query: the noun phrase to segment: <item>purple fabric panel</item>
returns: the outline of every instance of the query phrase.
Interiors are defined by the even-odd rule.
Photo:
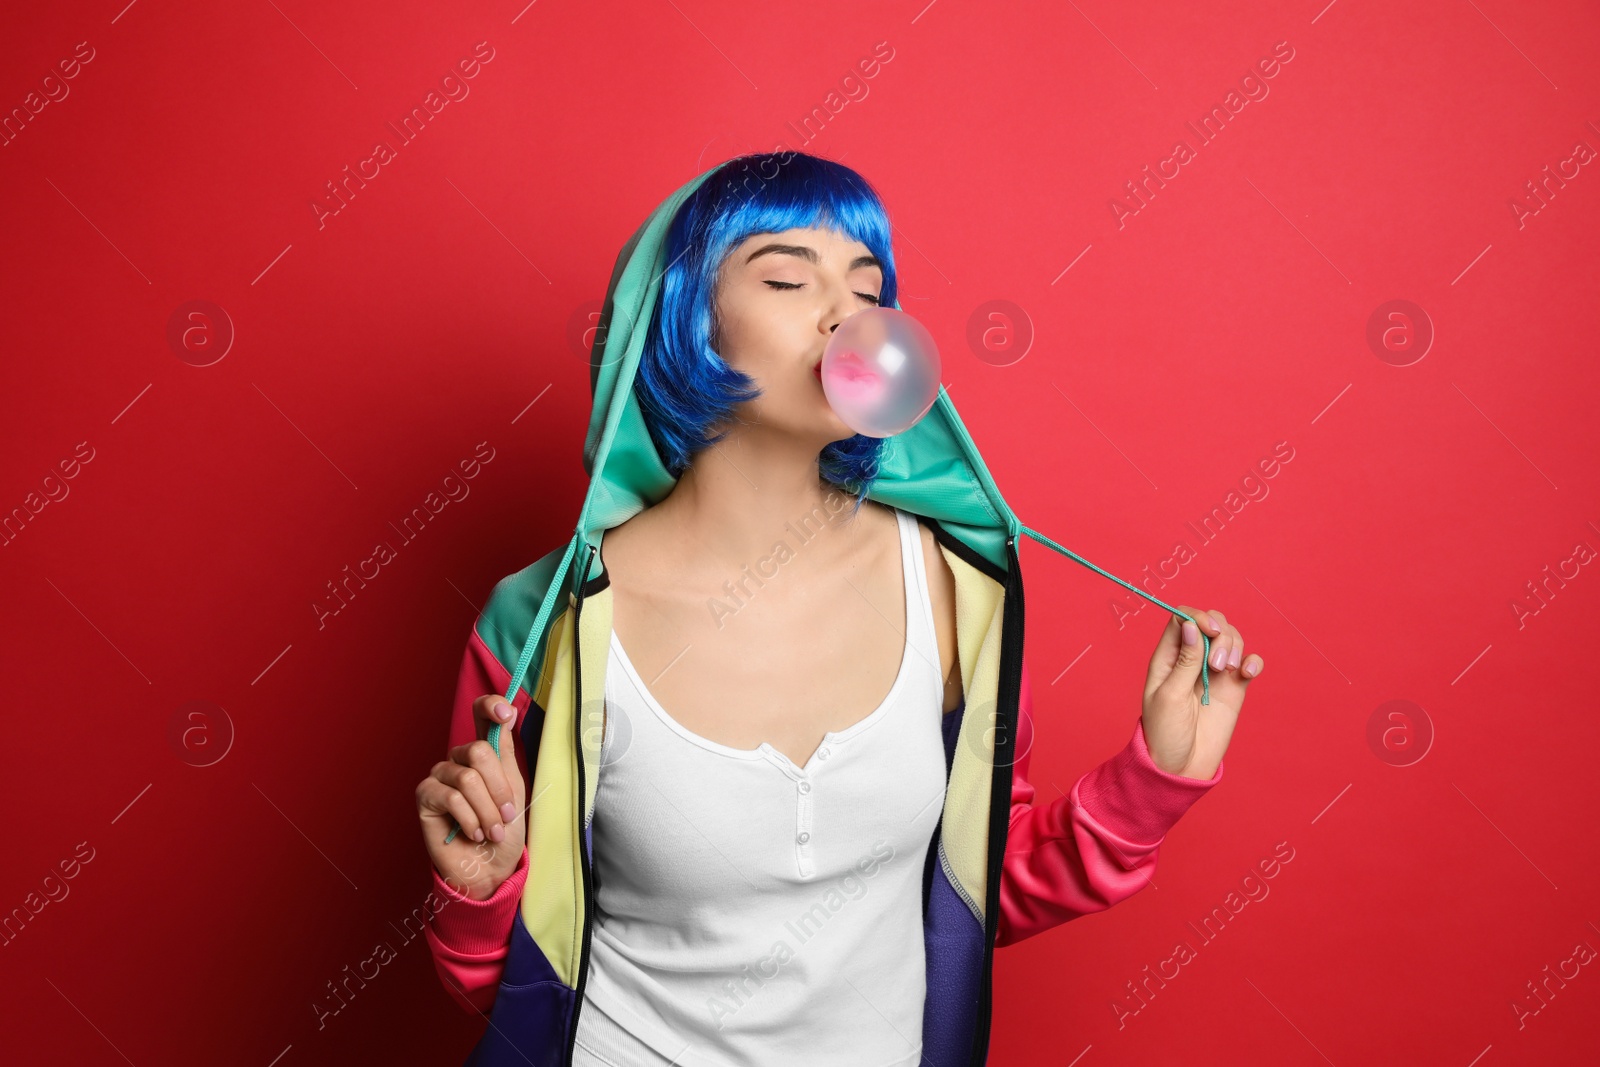
[[[490,1013],[488,1027],[462,1067],[560,1067],[566,1058],[568,1024],[576,992],[559,978],[525,928],[519,910],[515,918],[505,969]]]
[[[922,1067],[964,1067],[968,1062],[975,1031],[983,957],[983,928],[952,886],[937,858],[938,837],[932,844],[932,869],[927,910],[924,924],[927,994],[924,1007]],[[965,709],[965,698],[955,710],[942,716],[942,731],[948,771],[953,764],[954,751]]]
[[[948,881],[941,865],[934,866],[924,931],[926,958],[927,992],[924,1009],[922,1067],[962,1067],[969,1062],[979,1005],[979,984],[983,968],[984,930]]]
[[[942,716],[941,724],[947,765],[947,776],[953,764],[953,757],[961,721],[964,716],[966,702],[964,696],[956,710]]]

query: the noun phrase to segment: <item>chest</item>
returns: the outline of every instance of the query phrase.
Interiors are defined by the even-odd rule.
[[[840,732],[865,719],[889,700],[902,676],[912,672],[943,680],[924,579],[907,562],[802,578],[779,569],[762,580],[729,581],[721,590],[688,589],[681,583],[613,591],[613,633],[641,687],[666,715],[692,732],[729,747],[749,750],[767,742],[796,765],[804,765],[829,731]]]
[[[606,673],[606,722],[596,803],[596,837],[610,855],[605,869],[612,874],[612,907],[617,907],[616,870],[651,872],[639,888],[640,899],[668,887],[676,900],[712,900],[728,890],[723,860],[735,856],[748,881],[763,889],[840,876],[876,843],[903,857],[920,856],[942,810],[947,770],[937,674],[912,656],[902,658],[886,695],[864,715],[806,738],[801,751],[783,752],[777,738],[752,737],[748,745],[710,736],[672,716],[651,693],[614,635]],[[811,716],[813,725],[831,721],[825,716]]]

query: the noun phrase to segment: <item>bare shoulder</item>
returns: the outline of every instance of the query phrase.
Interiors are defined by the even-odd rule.
[[[640,513],[603,532],[601,543],[603,565],[609,573],[614,584],[618,579],[618,571],[624,578],[642,572],[649,573],[649,569],[632,566],[636,539],[642,525],[640,519],[644,513]],[[648,548],[650,539],[646,538],[643,547]]]
[[[683,559],[672,554],[672,547],[682,540],[674,537],[654,508],[647,508],[604,532],[601,546],[602,560],[613,590],[619,597],[653,600],[667,596],[683,582]]]

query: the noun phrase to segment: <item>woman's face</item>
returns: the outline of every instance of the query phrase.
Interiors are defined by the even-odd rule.
[[[865,244],[828,229],[795,228],[780,233],[754,235],[732,250],[721,265],[716,292],[718,333],[712,345],[732,368],[750,376],[764,395],[735,409],[740,420],[815,440],[818,448],[856,433],[840,419],[826,400],[818,369],[833,330],[848,316],[876,305],[883,285],[883,269]]]

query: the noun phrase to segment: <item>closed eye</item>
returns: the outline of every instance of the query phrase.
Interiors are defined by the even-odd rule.
[[[765,284],[781,290],[790,290],[803,288],[803,283],[791,283],[768,279]],[[880,298],[873,294],[855,292],[856,295],[876,306],[880,305]]]

